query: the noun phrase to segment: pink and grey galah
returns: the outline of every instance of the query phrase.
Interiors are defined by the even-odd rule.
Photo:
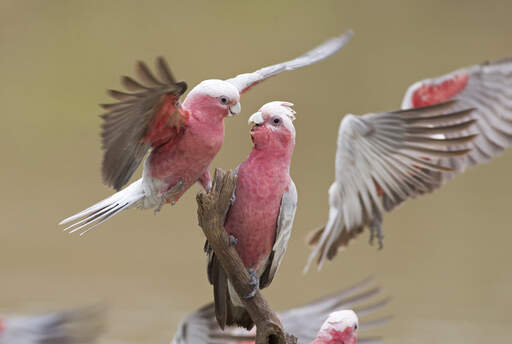
[[[329,218],[326,225],[312,233],[309,242],[315,247],[309,258],[306,269],[316,257],[320,268],[325,259],[332,259],[340,248],[344,248],[368,226],[370,230],[370,243],[376,235],[382,248],[382,220],[384,212],[388,212],[407,199],[428,193],[441,186],[450,178],[501,153],[512,144],[512,58],[495,62],[489,62],[456,71],[446,75],[418,82],[409,87],[402,102],[402,110],[385,113],[374,113],[361,116],[346,115],[339,126],[335,167],[336,179],[329,189]]]
[[[210,186],[209,165],[222,146],[224,138],[224,117],[241,112],[240,99],[241,94],[265,79],[285,71],[294,70],[321,61],[341,49],[352,37],[351,31],[340,36],[330,39],[312,50],[292,60],[263,68],[251,73],[247,73],[225,80],[212,79],[203,81],[193,88],[180,104],[179,99],[187,87],[185,83],[176,81],[164,59],[158,57],[156,65],[159,78],[155,77],[144,63],[138,62],[136,70],[141,82],[128,77],[122,77],[122,83],[129,93],[112,90],[108,93],[119,102],[102,105],[107,112],[103,115],[102,138],[104,153],[102,172],[104,183],[119,190],[126,184],[149,150],[149,155],[144,164],[142,177],[114,195],[64,220],[59,224],[72,224],[65,230],[81,231],[81,235],[115,215],[131,207],[159,209],[165,203],[174,204],[197,181],[207,190]]]
[[[41,314],[37,315],[7,316],[4,318],[0,317],[0,344],[80,344],[95,343],[98,338],[103,331],[103,326],[101,313],[102,309],[99,307],[88,307],[79,309]]]
[[[297,337],[299,343],[311,343],[315,340],[321,340],[333,337],[337,339],[349,338],[359,331],[365,332],[381,326],[390,320],[391,316],[378,314],[389,302],[390,298],[382,296],[382,289],[371,285],[373,279],[369,278],[355,285],[301,306],[291,308],[277,314],[286,332]],[[209,304],[192,313],[179,325],[178,330],[170,344],[255,344],[256,329],[248,330],[237,327],[229,327],[222,330],[217,323],[214,304]],[[381,336],[364,335],[358,342],[375,344],[384,342]],[[357,329],[353,328],[357,320],[354,316],[354,311],[358,316],[363,318]],[[339,319],[341,314],[347,314],[343,322],[333,321],[335,317]],[[342,344],[352,342],[327,342]],[[330,321],[330,329],[326,324]],[[324,327],[327,331],[319,330]]]
[[[234,201],[226,216],[225,229],[233,240],[237,251],[242,261],[253,277],[253,287],[254,293],[260,288],[265,288],[271,283],[283,259],[291,232],[297,204],[297,193],[295,185],[289,174],[296,133],[292,122],[295,118],[295,111],[291,109],[292,103],[275,101],[266,104],[250,117],[249,122],[253,124],[250,133],[253,144],[253,148],[246,160],[238,166],[235,172],[237,176],[237,185],[234,195]],[[216,315],[221,328],[227,325],[238,325],[249,329],[253,327],[253,322],[244,307],[240,297],[248,298],[253,295],[238,296],[234,290],[213,251],[207,247],[208,255],[208,279],[213,284]]]

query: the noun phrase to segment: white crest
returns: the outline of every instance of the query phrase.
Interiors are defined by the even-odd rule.
[[[327,331],[331,329],[335,329],[337,331],[343,332],[346,328],[351,327],[355,329],[358,324],[358,318],[355,312],[351,310],[343,310],[330,313],[327,319],[323,324],[319,332],[320,333]]]

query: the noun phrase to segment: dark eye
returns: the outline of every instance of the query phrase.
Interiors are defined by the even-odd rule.
[[[281,122],[280,118],[276,117],[273,119],[273,123],[278,124]]]
[[[358,329],[358,325],[356,323],[354,326],[355,331],[356,330]]]
[[[224,105],[228,104],[229,100],[227,97],[223,96],[222,95],[219,99],[220,103]]]

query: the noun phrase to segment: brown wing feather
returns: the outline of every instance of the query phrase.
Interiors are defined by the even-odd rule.
[[[113,90],[109,90],[109,95],[119,102],[101,105],[107,112],[101,116],[104,121],[101,134],[104,153],[102,168],[102,174],[104,183],[118,190],[126,184],[150,148],[164,143],[180,133],[187,122],[186,114],[178,109],[178,98],[187,90],[186,82],[176,82],[168,66],[163,58],[159,57],[156,64],[157,70],[160,80],[155,77],[143,62],[137,62],[136,71],[142,83],[126,76],[121,78],[122,84],[130,93]]]

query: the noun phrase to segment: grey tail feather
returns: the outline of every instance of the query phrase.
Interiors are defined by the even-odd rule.
[[[223,331],[226,326],[238,326],[243,327],[249,330],[255,325],[246,309],[242,307],[236,306],[232,303],[228,286],[228,280],[224,270],[214,254],[212,258],[210,274],[210,280],[214,288],[215,315],[219,326]]]
[[[228,283],[227,278],[222,268],[218,262],[214,262],[211,276],[214,289],[215,314],[220,328],[223,329],[225,328],[227,321],[227,299],[229,298],[228,287]],[[216,260],[215,256],[212,258]]]
[[[235,326],[242,327],[248,330],[251,330],[255,324],[247,311],[244,307],[234,306],[228,297],[227,307],[228,311],[228,315],[226,325],[231,326]],[[229,298],[229,293],[228,296]]]

